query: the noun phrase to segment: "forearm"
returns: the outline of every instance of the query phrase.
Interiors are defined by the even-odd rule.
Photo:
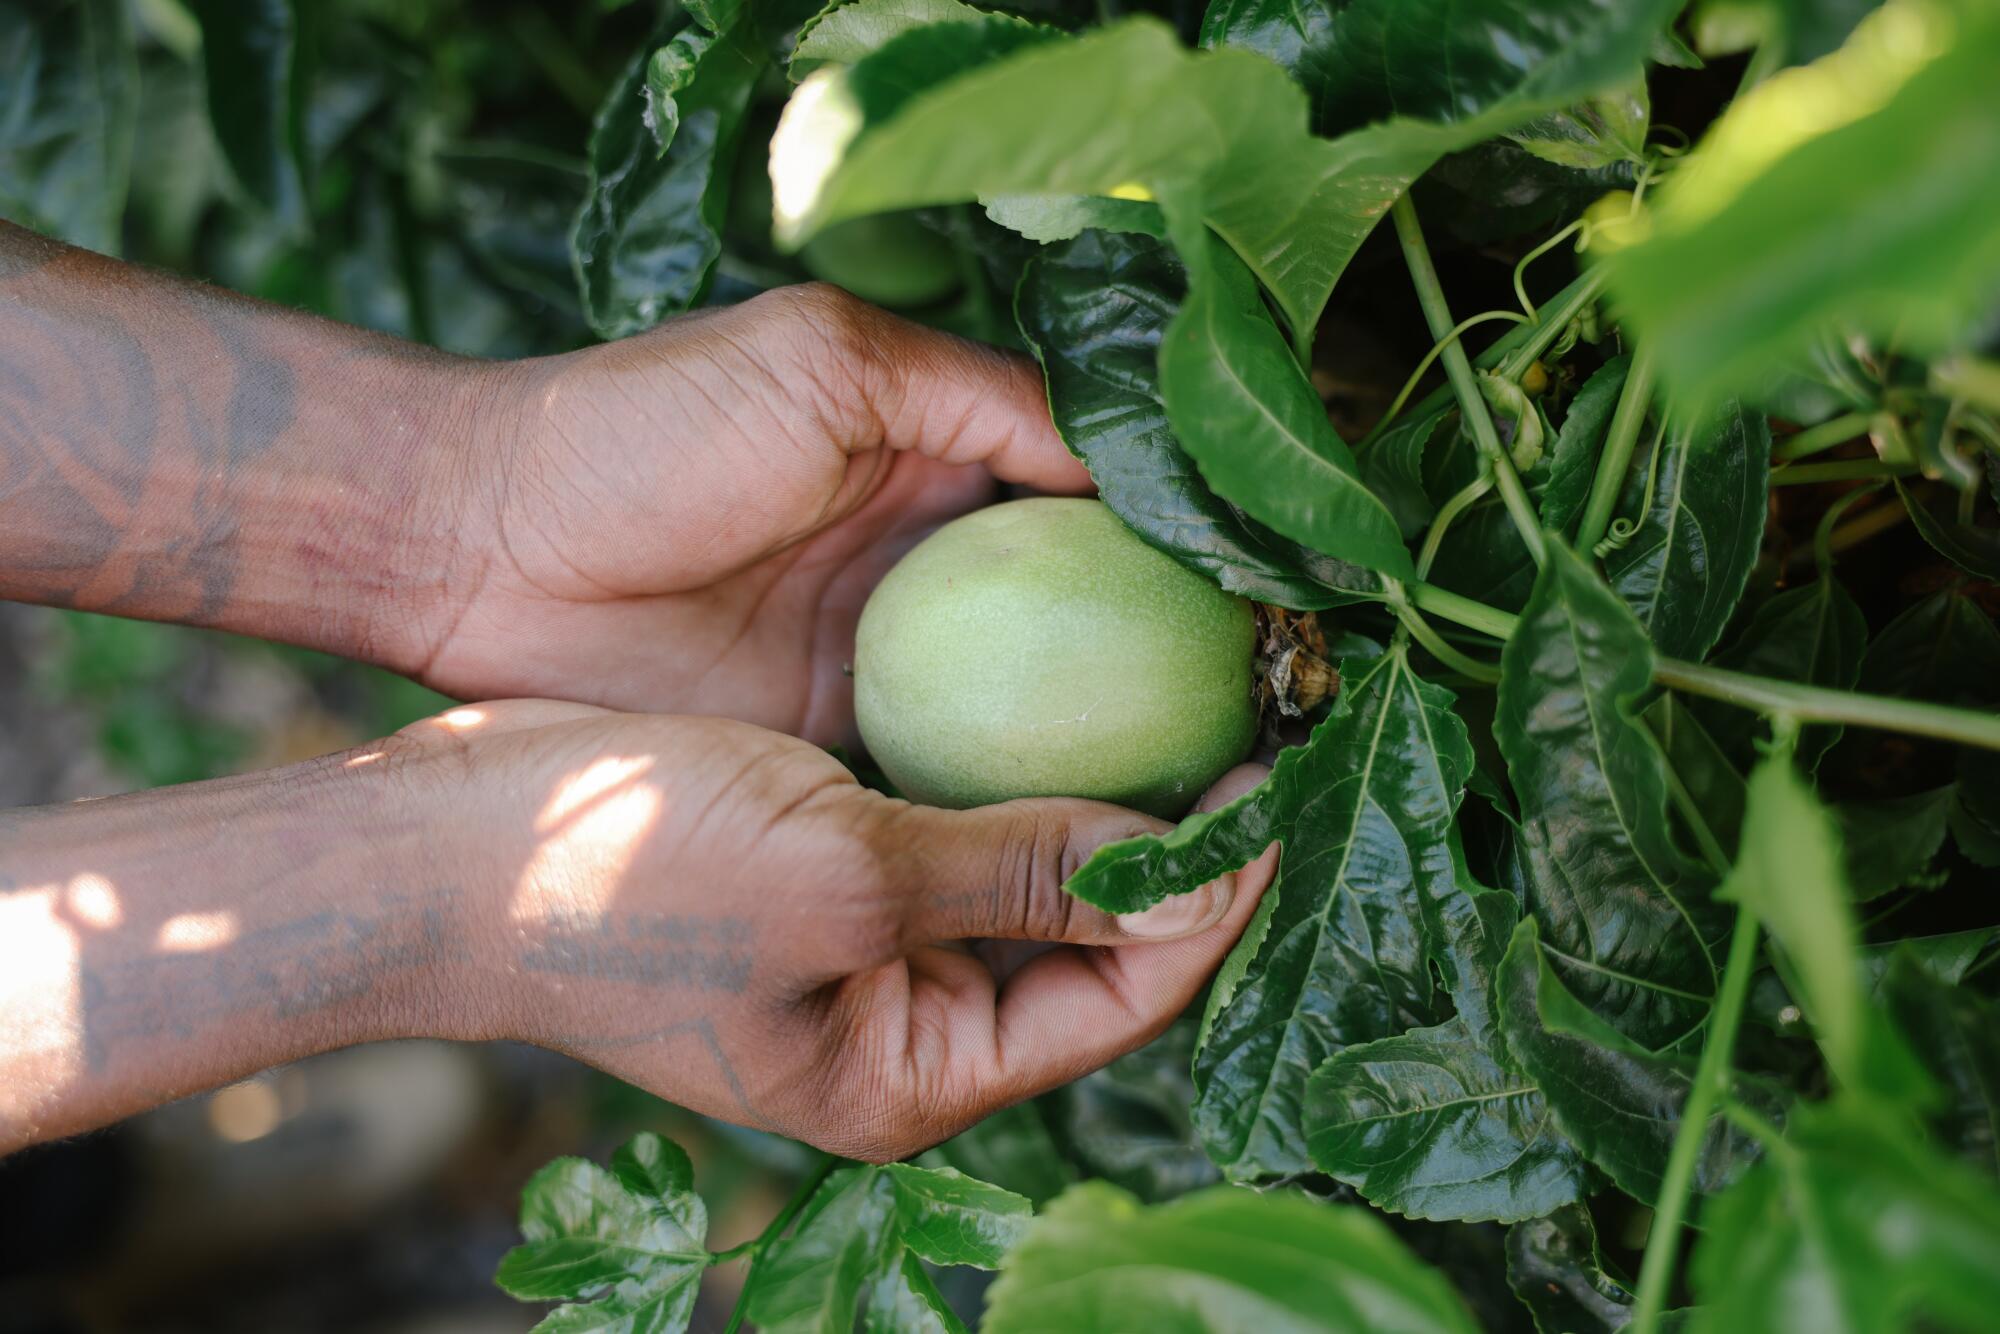
[[[505,372],[61,246],[0,221],[0,597],[257,633],[414,671],[452,613],[465,538],[455,500],[489,380]]]
[[[349,1043],[399,1036],[477,1037],[493,1022],[493,973],[482,963],[492,928],[438,842],[453,822],[429,811],[421,793],[344,760],[318,762],[260,775],[69,806],[0,813],[0,1153],[34,1141],[89,1129],[169,1099],[225,1083],[279,1063]]]

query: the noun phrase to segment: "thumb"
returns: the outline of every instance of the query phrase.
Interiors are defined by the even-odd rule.
[[[1059,799],[1025,799],[961,812],[909,806],[890,837],[898,841],[890,859],[910,945],[989,937],[1105,946],[1174,939],[1203,933],[1226,916],[1238,890],[1234,871],[1187,894],[1174,896],[1143,912],[1113,916],[1067,894],[1062,885],[1101,846],[1121,839],[1165,831],[1163,821],[1107,803]]]

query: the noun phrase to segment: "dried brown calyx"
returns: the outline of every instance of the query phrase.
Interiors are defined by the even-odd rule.
[[[1295,612],[1269,605],[1257,605],[1259,635],[1254,674],[1260,710],[1267,717],[1299,718],[1337,692],[1341,679],[1326,657],[1326,639],[1314,612]]]

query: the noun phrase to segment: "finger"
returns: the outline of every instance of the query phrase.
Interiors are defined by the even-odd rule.
[[[461,705],[398,729],[397,735],[426,739],[452,738],[466,739],[476,735],[486,736],[528,730],[602,715],[612,711],[596,706],[544,699],[516,699]]]
[[[1222,919],[1202,933],[1182,939],[1101,949],[1063,947],[1029,962],[1001,986],[993,1016],[994,1036],[986,1087],[977,1096],[988,1106],[1000,1106],[1073,1080],[1152,1040],[1186,1008],[1243,932],[1276,874],[1279,850],[1275,844],[1235,875],[1235,895]],[[978,1081],[977,1068],[958,1072],[956,1080]]]
[[[893,450],[911,450],[954,465],[981,463],[1001,479],[1056,493],[1089,494],[1094,488],[1088,473],[1068,450],[1053,425],[1040,372],[1028,361],[853,301],[841,318],[847,345],[880,428],[880,443]]]
[[[899,899],[908,945],[972,938],[995,938],[1105,945],[1176,938],[1203,932],[1223,918],[1237,890],[1233,873],[1142,912],[1114,917],[1065,892],[1063,885],[1097,848],[1116,840],[1163,831],[1165,823],[1115,805],[1079,800],[1028,799],[958,812],[906,805],[875,832],[878,856],[888,869],[891,890]]]

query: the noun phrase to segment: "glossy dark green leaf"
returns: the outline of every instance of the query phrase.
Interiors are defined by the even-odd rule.
[[[1613,1029],[1572,994],[1552,967],[1533,919],[1520,924],[1499,974],[1499,1004],[1502,1029],[1514,1063],[1537,1081],[1561,1131],[1626,1193],[1645,1203],[1655,1202],[1697,1063],[1693,1053],[1647,1051]],[[1714,1192],[1735,1178],[1755,1155],[1755,1143],[1717,1115],[1703,1137],[1693,1180],[1697,1192]],[[1771,1091],[1738,1077],[1731,1093],[1769,1115],[1779,1107]]]
[[[983,1182],[991,1182],[1040,1206],[1074,1182],[1076,1175],[1061,1155],[1039,1104],[1029,1102],[1002,1109],[925,1154],[918,1162],[927,1167],[951,1167]]]
[[[1510,1287],[1532,1314],[1538,1334],[1612,1334],[1628,1325],[1634,1296],[1628,1284],[1608,1274],[1598,1246],[1596,1227],[1586,1206],[1568,1205],[1546,1217],[1515,1224],[1507,1232],[1507,1271]]]
[[[1602,1018],[1643,1048],[1661,1048],[1687,1035],[1705,1019],[1714,989],[1717,969],[1710,949],[1723,927],[1706,902],[1711,881],[1674,846],[1668,834],[1666,775],[1658,744],[1627,712],[1651,679],[1652,653],[1646,635],[1629,611],[1581,560],[1554,541],[1532,597],[1504,651],[1495,732],[1521,806],[1522,845],[1530,872],[1526,909],[1540,925],[1543,954],[1561,981]]]
[[[1759,605],[1736,639],[1715,656],[1716,665],[1752,674],[1840,689],[1852,689],[1858,679],[1867,639],[1867,621],[1851,594],[1829,575],[1799,587],[1783,590]],[[1687,705],[1732,762],[1746,767],[1751,760],[1753,740],[1766,729],[1757,713],[1708,700],[1690,700]],[[1797,747],[1798,761],[1810,770],[1839,737],[1841,729],[1830,724],[1803,728]]]
[[[878,1168],[865,1166],[837,1170],[821,1185],[791,1233],[770,1244],[758,1257],[747,1280],[746,1310],[749,1320],[760,1330],[776,1334],[851,1334],[858,1302],[870,1280],[900,1261],[902,1250],[898,1236],[898,1210],[894,1182]]]
[[[1340,1048],[1442,1021],[1448,1013],[1432,977],[1425,920],[1435,904],[1461,895],[1467,880],[1452,821],[1472,759],[1463,724],[1450,709],[1451,694],[1417,679],[1400,649],[1367,664],[1344,663],[1342,691],[1307,747],[1283,754],[1257,805],[1209,827],[1239,838],[1259,818],[1284,842],[1283,860],[1260,917],[1240,942],[1212,991],[1203,1044],[1195,1057],[1196,1123],[1213,1159],[1233,1178],[1255,1179],[1303,1171],[1309,1163],[1302,1120],[1306,1081],[1313,1070]]]
[[[434,159],[451,225],[485,274],[512,291],[528,295],[573,318],[578,310],[576,284],[568,247],[569,229],[584,191],[586,176],[583,163],[510,144],[460,143],[440,152]]]
[[[1902,612],[1871,641],[1863,659],[1859,688],[1868,692],[1976,706],[2000,701],[2000,626],[1979,605],[1959,591],[1947,590],[1931,595]]]
[[[1491,1043],[1474,1038],[1461,1018],[1446,1023],[1343,1049],[1315,1071],[1307,1093],[1308,1146],[1319,1169],[1353,1186],[1372,1205],[1415,1218],[1514,1221],[1538,1216],[1586,1194],[1588,1173],[1581,1156],[1557,1128],[1535,1081],[1503,1066]]]
[[[1360,479],[1352,454],[1330,424],[1324,406],[1265,307],[1254,276],[1220,240],[1203,231],[1180,246],[1188,266],[1191,290],[1164,333],[1159,360],[1160,390],[1175,433],[1216,494],[1290,538],[1324,554],[1395,578],[1415,577],[1395,519]]]
[[[1018,1241],[1032,1214],[1031,1202],[1021,1196],[948,1168],[932,1169],[897,1162],[880,1169],[893,1181],[899,1238],[912,1252],[935,1264],[995,1268]]]
[[[1545,529],[1568,536],[1585,507],[1609,425],[1630,369],[1630,356],[1613,357],[1591,375],[1573,399],[1550,451],[1550,476],[1540,499],[1540,514]]]
[[[283,230],[299,236],[308,230],[305,117],[311,79],[313,45],[303,30],[312,15],[291,0],[254,0],[250,3],[229,3],[225,0],[188,0],[188,8],[201,24],[203,61],[211,123],[222,154],[246,195],[264,209]]]
[[[1988,751],[1968,749],[1961,753],[1958,769],[1959,778],[1949,820],[1955,842],[1967,859],[1983,867],[2000,866],[2000,759]]]
[[[1790,65],[1813,61],[1839,48],[1862,18],[1880,6],[1882,0],[1732,0],[1705,5],[1695,24],[1697,37],[1707,44],[1720,41],[1729,51],[1756,47],[1759,60]]]
[[[1629,538],[1603,558],[1607,576],[1664,655],[1700,660],[1722,634],[1742,595],[1759,550],[1766,513],[1771,443],[1768,420],[1732,402],[1696,421],[1672,424],[1661,444],[1646,510],[1638,512],[1647,495],[1648,449],[1637,450],[1620,517],[1637,526]]]
[[[566,1334],[587,1329],[615,1334],[662,1334],[687,1328],[700,1278],[711,1257],[705,1247],[707,1212],[693,1189],[690,1160],[678,1146],[654,1134],[641,1134],[617,1151],[608,1170],[579,1158],[559,1158],[538,1171],[523,1190],[520,1225],[526,1243],[504,1255],[494,1279],[501,1288],[522,1301],[570,1301],[535,1327],[540,1334]]]
[[[708,287],[721,244],[736,156],[751,95],[770,58],[770,37],[813,7],[798,0],[743,11],[724,33],[687,27],[674,37],[659,81],[649,83],[653,52],[637,57],[613,85],[596,116],[588,145],[588,187],[571,236],[571,247],[586,318],[601,338],[625,337],[700,303]]]
[[[2000,288],[2000,242],[1991,221],[2000,209],[2000,103],[1992,96],[1991,71],[2000,65],[2000,11],[1981,0],[1904,0],[1861,22],[1840,52],[1810,67],[1780,73],[1736,100],[1660,194],[1647,240],[1617,254],[1611,283],[1636,330],[1659,360],[1663,382],[1690,399],[1709,400],[1756,385],[1834,325],[1894,338],[1899,350],[1921,355],[1942,349],[1988,313]]]
[[[1347,1334],[1364,1329],[1382,1334],[1470,1334],[1477,1328],[1446,1279],[1411,1256],[1383,1224],[1360,1209],[1329,1206],[1295,1195],[1216,1187],[1150,1209],[1108,1184],[1093,1182],[1071,1189],[1040,1217],[991,1291],[983,1329],[989,1334],[1118,1334],[1132,1330],[1253,1334],[1282,1330],[1306,1334]]]
[[[1891,964],[1882,987],[1890,1016],[1944,1096],[1928,1120],[1941,1145],[1988,1177],[2000,1177],[2000,1006],[1967,988],[1945,984],[1925,969],[1913,954],[1899,954]]]
[[[1205,8],[1199,43],[1209,49],[1232,48],[1260,54],[1290,73],[1306,92],[1310,102],[1311,125],[1322,132],[1325,123],[1324,104],[1331,89],[1326,65],[1335,16],[1349,0],[1215,0]]]
[[[1459,517],[1441,543],[1428,578],[1431,582],[1479,602],[1517,612],[1530,596],[1536,576],[1536,565],[1498,493],[1493,491]]]
[[[1746,797],[1744,777],[1689,708],[1690,700],[1665,692],[1648,707],[1644,715],[1649,730],[1660,743],[1670,771],[1688,791],[1706,829],[1727,856],[1733,856],[1739,838]],[[1692,857],[1700,858],[1704,842],[1688,827],[1683,849]],[[1686,829],[1686,813],[1676,807],[1673,813],[1680,826]]]
[[[1185,295],[1186,276],[1168,246],[1149,237],[1092,232],[1042,251],[1027,267],[1015,300],[1022,336],[1044,368],[1053,419],[1069,447],[1090,468],[1101,498],[1142,537],[1230,589],[1258,600],[1301,609],[1325,607],[1340,599],[1322,580],[1367,578],[1273,533],[1212,493],[1172,430],[1160,395],[1158,363],[1161,338]]]
[[[1486,246],[1565,224],[1610,190],[1629,189],[1637,175],[1628,163],[1586,171],[1559,166],[1540,158],[1508,139],[1496,137],[1444,156],[1410,187],[1427,231],[1440,231],[1473,246]]]
[[[1088,1174],[1101,1177],[1149,1202],[1161,1202],[1216,1183],[1220,1175],[1203,1148],[1191,1119],[1195,1090],[1190,1072],[1200,1016],[1189,1012],[1149,1044],[1041,1099],[1064,1146]]]
[[[129,8],[118,0],[49,0],[0,10],[0,70],[7,71],[0,89],[0,216],[102,254],[117,254],[131,166],[138,97],[138,75]]]
[[[1454,406],[1440,403],[1429,410],[1407,412],[1382,433],[1355,451],[1358,471],[1364,482],[1389,510],[1406,541],[1420,538],[1438,510],[1425,486],[1425,459],[1430,450],[1458,432],[1460,419]]]
[[[1948,511],[1954,500],[1924,501],[1913,494],[1899,479],[1896,488],[1918,531],[1934,549],[1975,578],[1991,581],[2000,580],[2000,531],[1959,522]]]
[[[1703,1334],[1822,1334],[1831,1328],[1861,1334],[1894,1334],[1916,1328],[1974,1331],[1989,1329],[2000,1302],[2000,1198],[1989,1181],[1940,1154],[1879,1107],[1854,1099],[1799,1110],[1786,1136],[1787,1152],[1776,1153],[1702,1212],[1703,1233],[1691,1257],[1691,1279],[1699,1304],[1690,1328]]]
[[[1927,976],[1947,986],[1957,987],[1985,966],[2000,947],[2000,928],[1984,927],[1959,932],[1913,937],[1866,947],[1861,952],[1861,969],[1872,1003],[1881,1003],[1889,967],[1903,957]]]
[[[1942,847],[1957,788],[1946,786],[1900,798],[1843,802],[1834,808],[1845,858],[1848,883],[1857,902],[1866,902],[1918,881]]]

